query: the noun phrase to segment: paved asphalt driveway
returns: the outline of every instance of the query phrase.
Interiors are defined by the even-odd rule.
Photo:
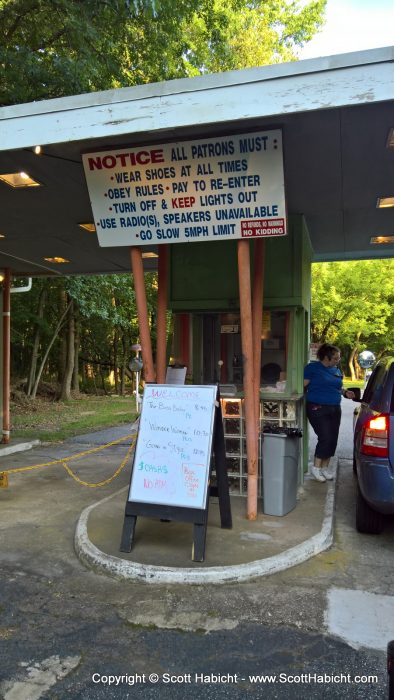
[[[334,546],[328,551],[299,566],[265,578],[240,584],[185,586],[116,581],[83,568],[73,551],[74,528],[82,508],[99,498],[92,490],[80,491],[67,475],[55,478],[51,469],[39,476],[32,472],[14,479],[10,489],[0,494],[3,513],[0,517],[0,696],[5,700],[83,700],[137,698],[160,700],[246,698],[282,699],[347,698],[362,700],[387,698],[385,645],[394,614],[391,619],[394,530],[391,525],[380,538],[359,535],[354,529],[354,487],[351,463],[351,414],[344,415],[339,448],[340,465]],[[106,459],[120,459],[121,448],[113,446],[105,456],[97,456],[97,470],[106,468]],[[32,503],[28,513],[19,506],[22,489],[29,489]],[[64,446],[64,451],[86,449],[88,437]],[[33,451],[35,460],[49,453],[41,448]],[[99,492],[101,498],[116,489],[110,485]],[[128,483],[126,474],[120,476],[116,488]],[[60,477],[63,481],[61,498],[56,486]],[[356,641],[361,626],[362,640]],[[376,622],[369,622],[368,611]],[[340,620],[347,621],[342,630]]]

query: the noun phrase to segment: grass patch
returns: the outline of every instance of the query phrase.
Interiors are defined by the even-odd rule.
[[[343,383],[344,388],[353,387],[358,387],[363,388],[364,386],[364,379],[360,380],[353,380],[350,378],[344,378]]]
[[[22,402],[11,402],[10,410],[11,418],[11,434],[12,438],[33,439],[39,439],[43,441],[59,441],[86,433],[123,424],[132,424],[136,418],[135,403],[134,397],[129,396],[121,397],[112,395],[108,396],[95,396],[85,395],[72,401],[62,402],[45,399],[39,397],[33,400],[26,400]]]
[[[94,396],[85,394],[71,401],[63,402],[40,396],[33,400],[25,398],[18,401],[11,401],[10,407],[11,425],[11,438],[24,439],[37,439],[47,442],[61,441],[74,436],[124,424],[132,424],[137,416],[135,409],[135,398],[131,396],[120,397],[115,395],[103,396]],[[345,378],[344,387],[355,386],[364,387],[364,380],[353,381],[349,378]]]

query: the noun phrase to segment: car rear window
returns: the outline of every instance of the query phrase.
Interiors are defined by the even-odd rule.
[[[363,402],[370,403],[372,397],[379,389],[383,385],[386,372],[386,365],[378,365],[374,370],[369,380],[366,388],[363,395]]]
[[[390,358],[388,362],[387,370],[388,374],[388,379],[387,377],[388,385],[391,389],[390,413],[394,413],[394,359]]]
[[[392,380],[391,381],[392,383],[391,398],[390,413],[394,413],[394,385],[393,372],[391,372],[391,376]]]

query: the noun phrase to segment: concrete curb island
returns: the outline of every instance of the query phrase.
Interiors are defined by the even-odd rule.
[[[77,524],[75,535],[75,551],[81,562],[94,571],[116,578],[156,584],[216,584],[248,581],[257,578],[274,574],[299,564],[328,549],[333,544],[333,529],[338,460],[335,461],[334,480],[327,483],[327,491],[321,530],[305,541],[277,555],[254,561],[235,565],[198,568],[175,568],[142,564],[123,559],[104,553],[91,542],[88,535],[88,522],[91,512],[98,506],[109,501],[128,488],[128,486],[84,509]]]

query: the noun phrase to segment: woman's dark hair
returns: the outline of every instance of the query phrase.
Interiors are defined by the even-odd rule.
[[[337,353],[338,351],[340,354],[340,349],[336,346],[325,343],[320,346],[320,347],[317,352],[317,356],[320,361],[321,361],[326,357],[330,360],[332,359],[333,355]]]

